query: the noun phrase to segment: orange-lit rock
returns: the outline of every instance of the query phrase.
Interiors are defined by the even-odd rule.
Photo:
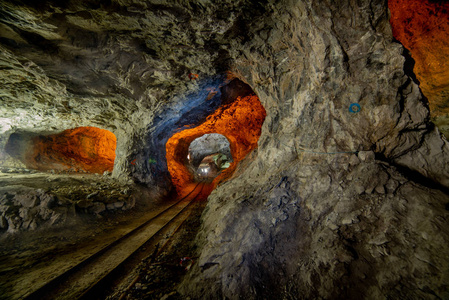
[[[102,173],[105,171],[112,171],[114,165],[116,144],[116,137],[112,132],[94,127],[78,127],[78,128],[66,130],[58,134],[43,136],[33,137],[31,146],[25,156],[25,163],[28,168],[43,170],[84,171],[95,173]]]
[[[420,86],[424,95],[428,98],[432,116],[445,115],[449,113],[449,104],[447,100],[449,97],[449,61],[447,58],[449,54],[449,3],[445,1],[413,0],[389,0],[388,3],[391,14],[390,22],[392,27],[394,37],[398,40],[410,51],[412,56],[416,63],[414,69],[417,78],[420,82]]]
[[[239,97],[233,102],[220,108],[207,118],[204,123],[194,128],[181,131],[173,135],[166,143],[166,156],[168,168],[174,185],[179,192],[193,180],[193,176],[187,169],[185,165],[187,157],[189,144],[195,139],[205,134],[214,133],[218,133],[224,135],[229,141],[234,162],[217,177],[213,180],[213,185],[215,185],[232,175],[238,163],[252,150],[257,147],[258,138],[260,137],[262,124],[266,116],[265,110],[256,95],[252,95],[244,97]]]

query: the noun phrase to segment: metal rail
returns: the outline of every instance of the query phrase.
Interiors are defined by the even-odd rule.
[[[15,297],[29,299],[78,299],[90,291],[95,285],[99,283],[114,270],[135,253],[150,239],[154,236],[177,217],[184,210],[200,196],[205,185],[204,183],[198,183],[192,190],[192,191],[175,203],[149,219],[145,222],[75,265],[57,275],[52,279],[41,284],[34,284],[20,294],[16,294]]]

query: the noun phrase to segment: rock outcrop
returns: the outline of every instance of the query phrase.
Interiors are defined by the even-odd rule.
[[[251,24],[250,34],[253,38],[242,46],[235,46],[241,54],[234,67],[256,92],[268,111],[257,150],[239,170],[239,177],[220,186],[211,194],[198,239],[200,259],[181,289],[188,296],[209,298],[220,297],[232,299],[289,298],[295,299],[328,298],[360,299],[399,298],[447,298],[448,258],[445,244],[448,239],[447,182],[448,144],[430,123],[427,105],[418,87],[404,68],[403,48],[393,40],[388,22],[388,12],[384,1],[338,1],[332,4],[303,1],[296,3],[274,5],[269,17]],[[358,103],[362,109],[358,112],[349,111],[351,103]]]
[[[44,175],[37,173],[28,174],[22,171],[13,173],[0,174],[0,233],[7,233],[11,234],[25,231],[44,230],[57,225],[62,226],[75,223],[76,218],[83,214],[99,217],[106,212],[123,211],[134,207],[138,192],[131,184],[121,184],[105,175],[54,175],[50,174]]]
[[[408,49],[413,60],[408,67],[413,69],[414,74],[416,75],[415,79],[420,83],[420,87],[429,101],[430,111],[434,122],[445,135],[448,136],[448,112],[449,112],[447,104],[449,81],[449,63],[446,58],[449,52],[449,3],[446,1],[430,1],[426,0],[412,1],[392,0],[388,2],[391,13],[391,21],[394,37],[402,43],[406,49]]]

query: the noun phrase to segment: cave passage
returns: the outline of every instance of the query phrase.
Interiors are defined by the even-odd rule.
[[[228,168],[233,161],[229,142],[226,137],[220,134],[213,133],[211,134],[206,134],[192,141],[188,149],[187,161],[186,163],[189,170],[194,176],[195,181],[211,181],[220,174],[223,170]]]
[[[217,170],[217,176],[213,178],[212,185],[214,186],[227,179],[233,174],[239,162],[249,153],[257,147],[257,142],[261,133],[261,127],[266,116],[266,112],[258,97],[254,92],[241,96],[228,91],[227,95],[232,95],[232,99],[229,99],[214,112],[207,117],[206,121],[196,127],[183,130],[172,135],[168,140],[166,144],[166,153],[167,165],[171,178],[173,184],[178,192],[182,191],[189,184],[199,179],[193,172],[189,170],[187,157],[189,156],[189,148],[193,141],[202,136],[209,134],[219,134],[225,137],[230,146],[230,155],[232,158],[227,166],[221,170]],[[220,151],[216,152],[212,150],[213,153],[209,153],[201,157],[200,163],[208,155],[213,155],[206,160],[214,159],[213,154],[227,154]],[[203,167],[210,162],[204,162]]]
[[[57,134],[43,135],[28,132],[20,133],[15,133],[10,136],[5,148],[6,152],[11,156],[21,161],[28,168],[43,171],[54,170],[60,172],[79,172],[100,173],[113,170],[116,146],[117,141],[115,135],[110,131],[94,127],[77,127],[79,128],[69,129]]]

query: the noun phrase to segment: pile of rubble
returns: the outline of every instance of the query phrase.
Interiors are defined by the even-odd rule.
[[[127,210],[135,206],[135,200],[132,184],[122,184],[106,176],[91,175],[75,176],[65,176],[40,173],[42,174],[17,174],[21,179],[14,182],[11,177],[7,178],[0,178],[0,232],[14,233],[20,231],[34,230],[38,228],[64,224],[71,218],[77,215],[84,214],[93,215],[99,217],[109,212]]]

